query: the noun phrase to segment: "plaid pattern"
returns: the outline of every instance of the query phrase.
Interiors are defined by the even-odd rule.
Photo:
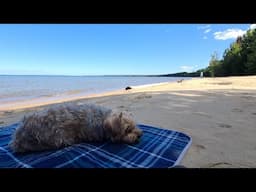
[[[139,143],[134,145],[120,144],[114,144],[109,142],[101,143],[86,143],[78,144],[58,150],[23,154],[14,154],[8,146],[11,139],[11,135],[16,128],[18,124],[14,124],[7,127],[0,127],[0,167],[3,168],[165,168],[172,167],[178,164],[187,150],[191,143],[191,138],[185,134],[180,132],[143,125],[138,125],[144,132]]]

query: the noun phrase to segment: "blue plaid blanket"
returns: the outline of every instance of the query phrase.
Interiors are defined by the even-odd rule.
[[[109,142],[101,143],[86,143],[78,144],[58,150],[53,150],[41,152],[22,154],[14,154],[8,146],[11,139],[11,135],[16,129],[18,124],[14,124],[6,127],[0,127],[0,167],[3,168],[79,168],[166,168],[173,167],[178,164],[189,147],[191,143],[191,138],[185,134],[180,132],[139,124],[138,126],[142,129],[144,133],[138,144],[131,145],[123,144],[114,144]]]

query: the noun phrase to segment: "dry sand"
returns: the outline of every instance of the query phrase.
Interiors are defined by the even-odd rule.
[[[256,167],[256,76],[248,76],[244,77],[206,78],[197,78],[190,80],[185,80],[179,83],[175,82],[143,87],[137,87],[127,91],[123,90],[114,91],[114,92],[77,98],[70,98],[70,100],[77,99],[71,102],[84,103],[94,103],[120,111],[126,111],[132,113],[136,122],[184,132],[192,137],[193,141],[191,146],[181,162],[182,165],[191,168],[217,168],[221,167],[244,168]],[[40,110],[48,106],[43,106],[57,101],[45,102],[38,103],[34,102],[19,104],[0,106],[0,125],[6,125],[17,122],[22,118],[24,114],[29,114],[36,110]],[[65,100],[60,100],[57,102],[62,102]]]

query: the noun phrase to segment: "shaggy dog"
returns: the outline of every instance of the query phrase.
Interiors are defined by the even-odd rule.
[[[110,140],[111,142],[115,142],[131,144],[138,142],[142,132],[141,130],[137,128],[133,120],[125,114],[121,113],[116,113],[109,109],[91,104],[80,105],[68,104],[61,104],[63,105],[58,105],[43,111],[35,113],[29,116],[25,116],[20,125],[14,133],[12,140],[9,145],[14,152],[20,152],[39,151],[51,149],[57,149],[77,143],[86,142],[97,142]]]

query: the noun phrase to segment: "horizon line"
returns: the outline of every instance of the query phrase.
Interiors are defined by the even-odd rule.
[[[192,73],[196,71],[190,72],[183,71],[181,72],[177,72],[161,74],[117,74],[119,75],[115,74],[111,74],[107,75],[108,74],[100,75],[73,75],[51,74],[0,74],[0,76],[74,76],[72,77],[76,76],[78,77],[87,76],[156,76],[169,75],[183,73]]]
[[[86,76],[153,76],[166,75],[168,74],[128,74],[112,75],[62,75],[58,74],[60,75],[56,74],[35,74],[37,75],[31,74],[0,74],[0,76],[75,76],[79,77]]]

